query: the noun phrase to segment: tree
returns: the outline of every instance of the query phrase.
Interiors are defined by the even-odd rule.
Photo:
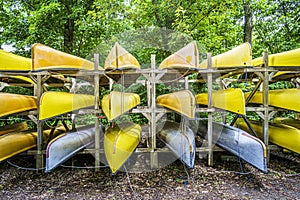
[[[45,0],[39,1],[17,0],[12,2],[7,0],[3,0],[3,6],[4,8],[1,12],[2,17],[1,24],[3,31],[1,35],[1,43],[12,44],[18,51],[27,49],[27,54],[29,57],[28,48],[35,43],[42,43],[62,51],[83,57],[87,56],[90,51],[105,38],[110,36],[123,28],[123,24],[121,14],[124,9],[124,4],[116,0],[108,2],[103,0],[87,0],[83,1],[67,0]]]
[[[243,2],[244,6],[243,5],[244,9],[244,14],[245,12],[244,17],[245,15],[244,19],[245,23],[244,21],[244,42],[248,42],[248,43],[252,44],[252,18],[253,14],[252,11],[250,4],[250,0],[249,2],[248,0]]]
[[[255,57],[261,56],[263,50],[267,50],[270,54],[275,53],[291,50],[297,48],[299,48],[300,40],[299,34],[300,30],[300,1],[288,0],[271,1],[264,0],[260,1],[255,1],[252,5],[254,14],[253,33],[253,48],[257,50],[253,52]]]

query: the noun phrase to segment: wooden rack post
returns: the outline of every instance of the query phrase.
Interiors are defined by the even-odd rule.
[[[155,55],[151,55],[151,98],[151,112],[150,131],[151,140],[150,144],[151,152],[150,158],[151,162],[151,168],[158,168],[158,161],[157,152],[155,152],[156,148],[156,120],[157,122],[156,115],[156,75],[155,70],[156,72],[156,66]]]
[[[263,127],[263,140],[265,144],[267,151],[267,159],[269,162],[269,154],[268,137],[269,119],[269,101],[268,96],[269,76],[268,67],[269,69],[268,60],[268,53],[264,51],[263,56],[264,77],[263,84],[263,106],[264,110]]]
[[[41,170],[44,166],[44,156],[42,152],[43,144],[43,122],[39,120],[37,122],[37,135],[38,133],[37,140],[37,147],[36,162],[36,166],[37,172],[40,168]],[[43,92],[42,83],[42,75],[38,74],[37,77],[36,85],[36,89],[37,103],[39,109],[40,107],[40,100]]]
[[[97,111],[99,111],[99,105],[100,85],[99,65],[99,54],[94,54],[94,72],[95,70],[94,79],[94,109]],[[98,117],[98,114],[95,114],[95,155],[94,153],[95,159],[95,167],[96,171],[99,170],[100,162],[100,129],[99,125],[100,125]]]
[[[207,132],[208,146],[208,165],[211,166],[213,165],[213,155],[212,138],[213,131],[212,128],[212,120],[213,122],[212,116],[212,112],[210,111],[212,108],[212,71],[212,60],[211,53],[208,53],[207,56],[207,65],[208,71],[207,76],[208,94],[208,128]]]

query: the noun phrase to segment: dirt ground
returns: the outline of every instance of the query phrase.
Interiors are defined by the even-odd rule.
[[[271,153],[270,162],[268,165],[269,174],[265,174],[244,163],[240,164],[237,160],[216,159],[213,167],[206,166],[207,160],[196,159],[195,168],[187,172],[184,168],[183,164],[177,161],[166,167],[159,170],[140,173],[130,173],[120,172],[113,176],[108,167],[102,168],[97,171],[94,169],[73,169],[61,167],[56,169],[50,173],[36,173],[36,171],[30,171],[16,168],[7,162],[0,163],[0,172],[1,176],[0,185],[0,199],[112,199],[300,199],[300,174],[300,155],[296,154],[286,154],[279,152]],[[34,163],[34,159],[31,157],[18,156],[8,161],[11,163],[22,165],[26,165]],[[244,173],[241,173],[241,165]],[[83,159],[79,157],[76,159]]]

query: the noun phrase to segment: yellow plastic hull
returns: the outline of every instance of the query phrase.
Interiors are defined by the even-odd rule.
[[[39,120],[43,120],[59,115],[66,113],[83,108],[85,108],[90,107],[94,105],[94,96],[90,95],[80,94],[74,94],[63,92],[44,92],[42,96],[40,102],[39,116]]]
[[[226,52],[212,57],[212,67],[215,68],[224,68],[241,67],[252,66],[252,52],[251,45],[248,43],[244,43],[236,47],[231,50]],[[205,69],[207,68],[207,60],[205,60],[201,63],[200,64],[200,68]]]
[[[0,82],[4,82],[10,85],[16,85],[14,86],[23,85],[21,86],[27,85],[25,86],[33,87],[34,83],[33,80],[27,77],[23,76],[11,76],[1,75],[0,73]]]
[[[278,117],[274,119],[274,121],[275,123],[287,125],[295,127],[295,128],[300,129],[300,121],[299,119],[285,118]]]
[[[0,50],[0,71],[28,71],[32,70],[32,62],[30,58],[27,58],[10,53],[2,50]]]
[[[293,50],[275,54],[272,54],[268,56],[268,65],[273,67],[280,66],[278,67],[289,66],[299,66],[300,48]],[[253,60],[253,64],[254,66],[258,66],[263,64],[263,59],[264,58],[260,57]]]
[[[274,123],[269,123],[269,131],[268,133],[270,142],[282,147],[290,150],[300,154],[300,130],[294,127],[282,124]],[[259,137],[262,138],[262,131],[263,131],[262,127],[262,123],[257,121],[250,121],[251,124],[253,128]],[[240,120],[236,122],[236,126],[246,131],[250,131],[249,130],[246,124],[243,120]]]
[[[118,117],[136,106],[140,103],[140,96],[134,93],[128,93],[112,91],[111,93],[104,96],[102,100],[102,109],[108,120],[112,120]]]
[[[237,88],[230,88],[230,89],[214,91],[212,94],[212,106],[218,108],[229,111],[235,113],[245,115],[245,104],[244,95],[241,89]],[[196,100],[198,104],[207,105],[208,103],[208,97],[207,93],[201,93],[196,95]]]
[[[0,136],[0,161],[2,161],[8,158],[37,146],[37,132],[35,131],[24,131],[22,132],[5,134],[5,135]],[[65,132],[65,130],[62,126],[54,131],[54,136],[56,136],[64,132]],[[49,135],[51,130],[45,130],[43,133],[43,139],[45,140]]]
[[[107,69],[140,69],[140,65],[136,58],[120,45],[116,42],[113,48],[112,48],[105,61],[105,65],[104,68]]]
[[[47,46],[40,44],[34,44],[32,47],[32,54],[33,70],[94,70],[94,63],[82,58],[68,54],[64,52],[56,50]]]
[[[157,105],[165,107],[175,111],[190,118],[194,118],[195,114],[196,103],[194,95],[188,90],[182,90],[182,91],[170,93],[171,94],[166,94],[158,96],[156,100],[157,104]]]
[[[140,140],[140,135],[142,130],[140,126],[137,124],[130,123],[126,123],[124,124],[119,124],[113,128],[109,128],[106,132],[104,136],[104,149],[106,158],[111,169],[112,173],[116,173],[120,168],[127,160],[134,151],[136,148]]]
[[[30,110],[38,108],[37,107],[37,101],[36,97],[16,94],[4,93],[0,93],[0,100],[1,104],[0,109],[0,117],[4,116],[21,112]]]
[[[183,68],[198,68],[199,64],[199,56],[197,47],[196,42],[193,41],[184,47],[168,57],[167,58],[163,60],[159,67],[159,69],[167,69],[174,68],[178,69]]]
[[[269,90],[269,94],[268,98],[269,102],[269,105],[272,106],[289,110],[300,112],[300,100],[299,102],[300,96],[300,89],[279,89],[277,90]],[[263,104],[263,93],[259,91],[255,93],[253,97],[250,101],[250,103],[261,104]],[[249,94],[248,92],[246,95],[245,93],[245,100]]]
[[[10,125],[8,125],[0,127],[0,136],[8,133],[17,132],[23,131],[28,129],[28,126],[26,122],[19,122],[21,123],[17,123]]]

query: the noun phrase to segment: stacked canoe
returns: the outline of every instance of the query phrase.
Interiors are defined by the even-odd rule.
[[[103,132],[103,136],[99,140],[103,141],[104,153],[112,173],[116,173],[130,158],[139,144],[142,132],[141,126],[137,124],[123,120],[122,116],[140,104],[141,100],[138,94],[126,92],[125,89],[121,91],[111,91],[101,99],[101,109],[112,126],[106,129],[102,126],[89,126],[77,127],[71,131],[66,130],[66,126],[42,130],[43,141],[51,141],[47,144],[46,157],[46,171],[49,172],[83,149],[95,145],[96,131]],[[259,105],[263,105],[263,92],[255,92],[252,98],[245,102],[250,93],[244,93],[238,88],[228,88],[212,91],[211,100],[207,93],[193,94],[189,89],[179,90],[157,96],[154,104],[165,108],[167,112],[174,111],[185,119],[180,123],[168,120],[157,123],[157,137],[189,168],[194,168],[196,150],[195,139],[195,133],[207,140],[208,121],[196,119],[197,106],[204,106],[211,105],[215,108],[230,112],[245,118],[246,114],[246,103]],[[32,49],[32,60],[0,50],[0,72],[31,72],[44,71],[69,75],[74,78],[80,70],[93,72],[94,70],[105,74],[100,84],[108,84],[107,76],[117,83],[127,86],[135,82],[140,75],[140,65],[136,58],[116,42],[104,62],[104,69],[100,67],[96,69],[94,63],[82,58],[59,51],[41,44],[33,44]],[[208,66],[208,60],[204,60],[199,65],[199,54],[196,42],[191,42],[168,57],[160,63],[158,70],[165,72],[161,78],[162,82],[172,82],[194,73],[198,73],[197,78],[204,80],[200,70],[237,69],[256,66],[264,64],[262,58],[252,60],[251,45],[245,43],[227,52],[211,57],[212,66]],[[37,119],[41,122],[69,113],[94,106],[97,102],[94,95],[47,91],[39,98],[31,96],[4,93],[0,93],[0,102],[4,105],[0,107],[0,117],[36,110],[39,112]],[[238,128],[215,122],[212,123],[212,133],[213,143],[228,151],[256,167],[262,171],[267,173],[266,158],[266,147],[259,139],[246,133],[251,131],[249,124],[256,133],[262,138],[262,127],[261,122],[250,120],[248,124],[243,121],[239,120],[235,123]],[[28,130],[26,123],[20,123],[0,128],[0,161],[37,146],[38,130]],[[273,143],[300,154],[299,144],[300,140],[299,125],[298,121],[277,119],[274,123],[269,123],[269,140]],[[284,89],[268,91],[269,106],[299,112],[299,89]],[[276,68],[299,66],[299,59],[300,49],[269,56],[269,66]],[[0,74],[0,81],[13,85],[20,83],[31,86],[37,83],[27,76],[8,76]],[[298,76],[299,72],[290,71],[286,72],[278,71],[272,78],[279,80]],[[66,78],[52,75],[47,80],[61,80],[63,85]],[[188,120],[197,121],[196,129],[189,127]]]

